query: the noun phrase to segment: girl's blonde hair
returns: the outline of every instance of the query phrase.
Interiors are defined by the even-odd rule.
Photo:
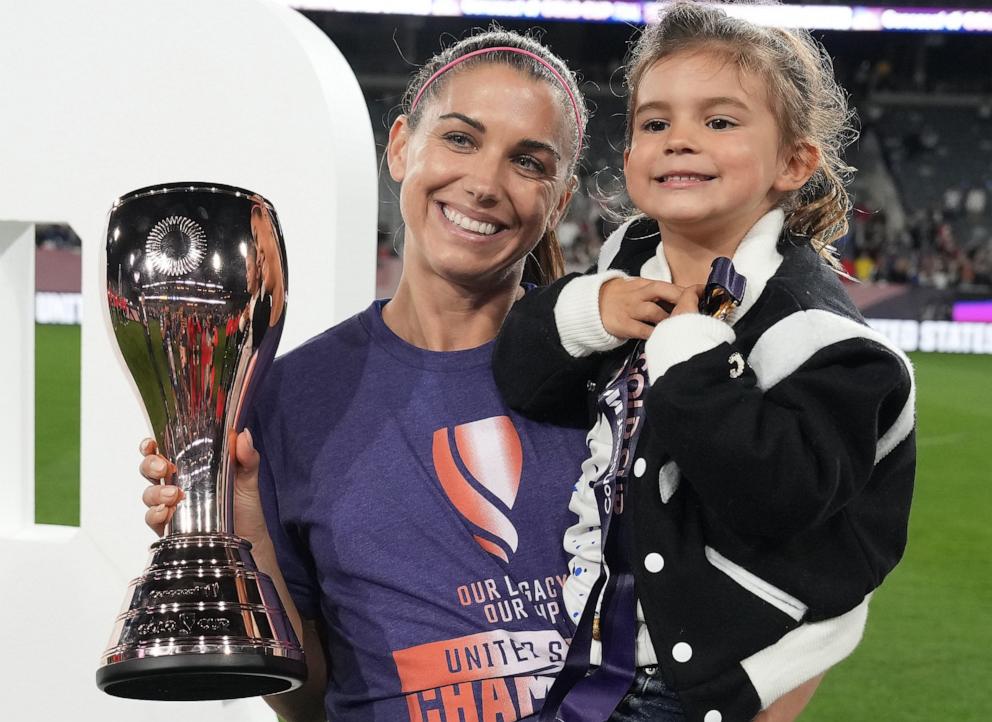
[[[658,24],[646,28],[632,46],[625,69],[628,98],[626,141],[628,148],[631,143],[633,110],[636,106],[638,86],[644,74],[658,61],[684,51],[707,51],[724,55],[743,72],[754,73],[765,81],[769,100],[781,134],[781,149],[796,152],[800,143],[808,143],[819,151],[820,163],[803,187],[788,194],[780,204],[786,213],[785,229],[792,235],[808,239],[812,247],[832,265],[838,266],[831,243],[846,234],[851,202],[845,186],[855,169],[844,162],[842,152],[857,136],[846,93],[834,79],[831,59],[822,46],[805,30],[763,27],[729,15],[721,8],[688,0],[678,0],[661,13]]]
[[[577,78],[564,61],[534,36],[494,27],[488,30],[476,33],[457,42],[434,56],[416,72],[408,84],[401,105],[411,129],[417,128],[424,110],[437,95],[450,77],[480,65],[499,64],[514,68],[551,86],[561,98],[561,111],[571,126],[573,142],[566,174],[566,187],[582,154],[581,144],[589,114],[584,97],[578,86]],[[543,285],[549,284],[564,274],[565,266],[564,256],[554,228],[549,228],[525,261],[523,280]],[[426,84],[438,70],[461,57],[480,50],[500,47],[512,47],[535,54],[557,72],[558,78],[544,65],[525,55],[503,52],[475,55]],[[564,80],[572,97],[568,98],[559,78]]]

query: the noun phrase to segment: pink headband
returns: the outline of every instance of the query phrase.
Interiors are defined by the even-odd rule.
[[[582,148],[583,134],[581,116],[576,99],[564,77],[548,62],[536,54],[530,51],[510,46],[501,46],[480,49],[470,52],[451,61],[443,66],[429,77],[414,97],[409,112],[413,113],[424,93],[435,80],[447,71],[470,58],[480,55],[497,52],[507,52],[523,55],[530,58],[544,67],[558,80],[570,100],[576,119],[578,135],[578,140],[576,152],[577,159]]]

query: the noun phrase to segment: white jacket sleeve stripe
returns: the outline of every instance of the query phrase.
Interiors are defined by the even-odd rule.
[[[835,618],[801,625],[770,646],[743,660],[741,664],[760,697],[762,710],[787,692],[846,658],[857,646],[863,635],[871,593],[857,607]]]
[[[772,326],[756,342],[747,361],[754,371],[760,388],[766,391],[793,373],[817,352],[834,344],[853,339],[862,338],[884,347],[902,360],[913,378],[911,362],[902,351],[894,347],[886,337],[874,329],[828,311],[814,309],[793,313]],[[879,440],[876,451],[876,464],[909,435],[914,426],[915,384],[913,380],[910,392],[897,419]]]

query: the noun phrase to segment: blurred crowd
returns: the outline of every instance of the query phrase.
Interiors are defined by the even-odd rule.
[[[873,209],[860,205],[855,208],[849,234],[839,245],[842,263],[849,274],[865,282],[907,283],[939,289],[984,287],[992,290],[992,236],[989,232],[989,220],[986,212],[988,188],[974,187],[963,194],[959,188],[948,189],[944,196],[950,200],[950,207],[933,207],[915,210],[907,216],[905,226],[894,232],[887,222],[885,209]],[[962,196],[967,199],[960,207],[956,199]]]

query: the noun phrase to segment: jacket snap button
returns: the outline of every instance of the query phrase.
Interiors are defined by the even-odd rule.
[[[647,570],[652,573],[656,573],[662,570],[664,566],[664,558],[659,553],[649,553],[644,560],[644,565]]]
[[[647,464],[645,459],[643,457],[637,459],[634,464],[633,468],[633,472],[635,476],[639,478],[642,477],[645,472]]]
[[[682,663],[689,661],[691,659],[693,652],[691,646],[683,641],[675,645],[672,650],[672,655],[675,661]]]
[[[704,722],[722,722],[722,715],[719,711],[715,710],[711,710],[707,712],[704,718]]]

